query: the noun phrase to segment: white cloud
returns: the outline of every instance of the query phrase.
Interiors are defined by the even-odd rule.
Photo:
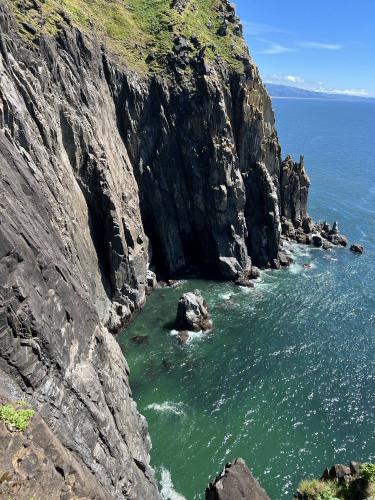
[[[338,94],[350,96],[356,96],[365,97],[369,96],[369,94],[367,90],[363,89],[336,89],[332,88],[318,87],[320,88],[312,89],[319,92],[323,92],[331,94]]]
[[[305,41],[307,42],[300,42],[299,45],[304,48],[314,49],[319,50],[326,50],[335,51],[340,50],[344,47],[342,45],[338,44],[325,43],[309,41]]]
[[[304,79],[298,76],[288,75],[284,77],[285,81],[293,83],[303,83],[304,81]]]
[[[293,75],[285,75],[287,76],[274,74],[269,76],[265,75],[265,82],[268,83],[287,84],[291,84],[291,83],[295,85],[304,83],[305,81],[302,77]]]
[[[253,35],[259,35],[267,33],[274,33],[285,34],[289,33],[288,31],[277,27],[265,24],[246,21],[243,21],[243,24],[246,34]]]
[[[260,51],[260,53],[265,54],[273,55],[286,53],[295,52],[295,49],[288,47],[275,43],[270,43],[270,45],[266,48]]]

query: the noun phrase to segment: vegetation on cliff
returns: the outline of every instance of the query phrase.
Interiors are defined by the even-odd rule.
[[[29,423],[35,412],[31,409],[26,409],[24,402],[19,402],[15,404],[5,404],[0,406],[0,422],[4,422],[9,428],[19,431],[23,431],[27,429]]]
[[[357,474],[348,475],[336,480],[319,479],[307,480],[303,480],[300,484],[298,490],[298,497],[307,500],[354,500],[375,499],[375,464],[361,464]]]
[[[104,43],[109,50],[119,56],[130,68],[139,72],[158,72],[164,67],[176,43],[176,37],[181,37],[188,42],[188,50],[193,54],[204,49],[207,59],[221,58],[235,68],[241,69],[241,60],[246,53],[246,46],[241,35],[242,30],[233,8],[228,2],[221,0],[189,0],[180,7],[178,1],[162,0],[9,0],[20,26],[20,32],[25,40],[36,43],[40,35],[56,36],[66,23],[71,23],[93,37],[100,43]]]

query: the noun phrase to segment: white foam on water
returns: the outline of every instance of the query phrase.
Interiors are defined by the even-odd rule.
[[[192,331],[188,331],[188,338],[185,343],[186,346],[186,344],[190,344],[195,341],[200,341],[206,338],[207,337],[207,333],[200,331],[196,332]],[[179,335],[180,332],[176,330],[170,330],[170,335],[175,337]]]
[[[232,292],[230,293],[219,294],[219,298],[223,300],[230,300],[233,296],[234,295]]]
[[[171,474],[168,470],[163,467],[162,466],[160,470],[161,476],[160,484],[161,488],[161,497],[165,500],[187,500],[184,496],[178,493],[175,489],[172,481]]]
[[[184,405],[182,402],[176,403],[168,401],[166,401],[162,403],[153,403],[147,406],[146,409],[156,411],[160,413],[167,413],[174,414],[178,416],[185,416]]]

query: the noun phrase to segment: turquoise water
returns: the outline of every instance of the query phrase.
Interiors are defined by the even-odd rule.
[[[343,248],[328,252],[295,246],[289,249],[294,253],[295,263],[288,271],[265,272],[254,290],[246,291],[230,284],[199,281],[185,282],[177,289],[158,289],[150,298],[144,310],[119,338],[130,366],[133,393],[140,410],[147,418],[153,443],[152,464],[156,468],[164,496],[173,500],[203,498],[206,484],[227,462],[242,455],[273,500],[291,498],[300,479],[320,474],[327,465],[352,460],[375,461],[375,289],[374,282],[375,238],[375,104],[290,100],[274,100],[280,139],[285,154],[289,152],[296,156],[303,152],[312,181],[310,212],[315,219],[339,220],[342,232],[365,246],[365,255],[358,256]],[[185,346],[179,346],[172,331],[177,302],[182,292],[199,288],[208,301],[215,325],[213,334],[194,338]],[[139,346],[130,339],[136,335],[148,335],[148,342]],[[304,269],[304,263],[312,263],[311,269]]]

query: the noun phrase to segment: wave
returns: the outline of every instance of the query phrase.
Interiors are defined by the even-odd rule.
[[[165,500],[186,500],[186,498],[175,490],[171,477],[171,473],[163,467],[161,467],[160,472],[161,476],[160,483],[161,489],[160,494],[161,492],[161,497]]]
[[[185,343],[185,344],[189,344],[194,341],[201,340],[202,340],[207,337],[207,333],[206,333],[202,331],[195,332],[193,331],[188,331],[188,338]],[[179,335],[180,332],[176,330],[171,330],[170,333],[170,335],[175,337]]]
[[[184,405],[182,402],[177,403],[166,401],[162,403],[153,403],[147,406],[146,409],[151,410],[153,410],[160,413],[167,413],[174,414],[180,416],[185,416]]]

